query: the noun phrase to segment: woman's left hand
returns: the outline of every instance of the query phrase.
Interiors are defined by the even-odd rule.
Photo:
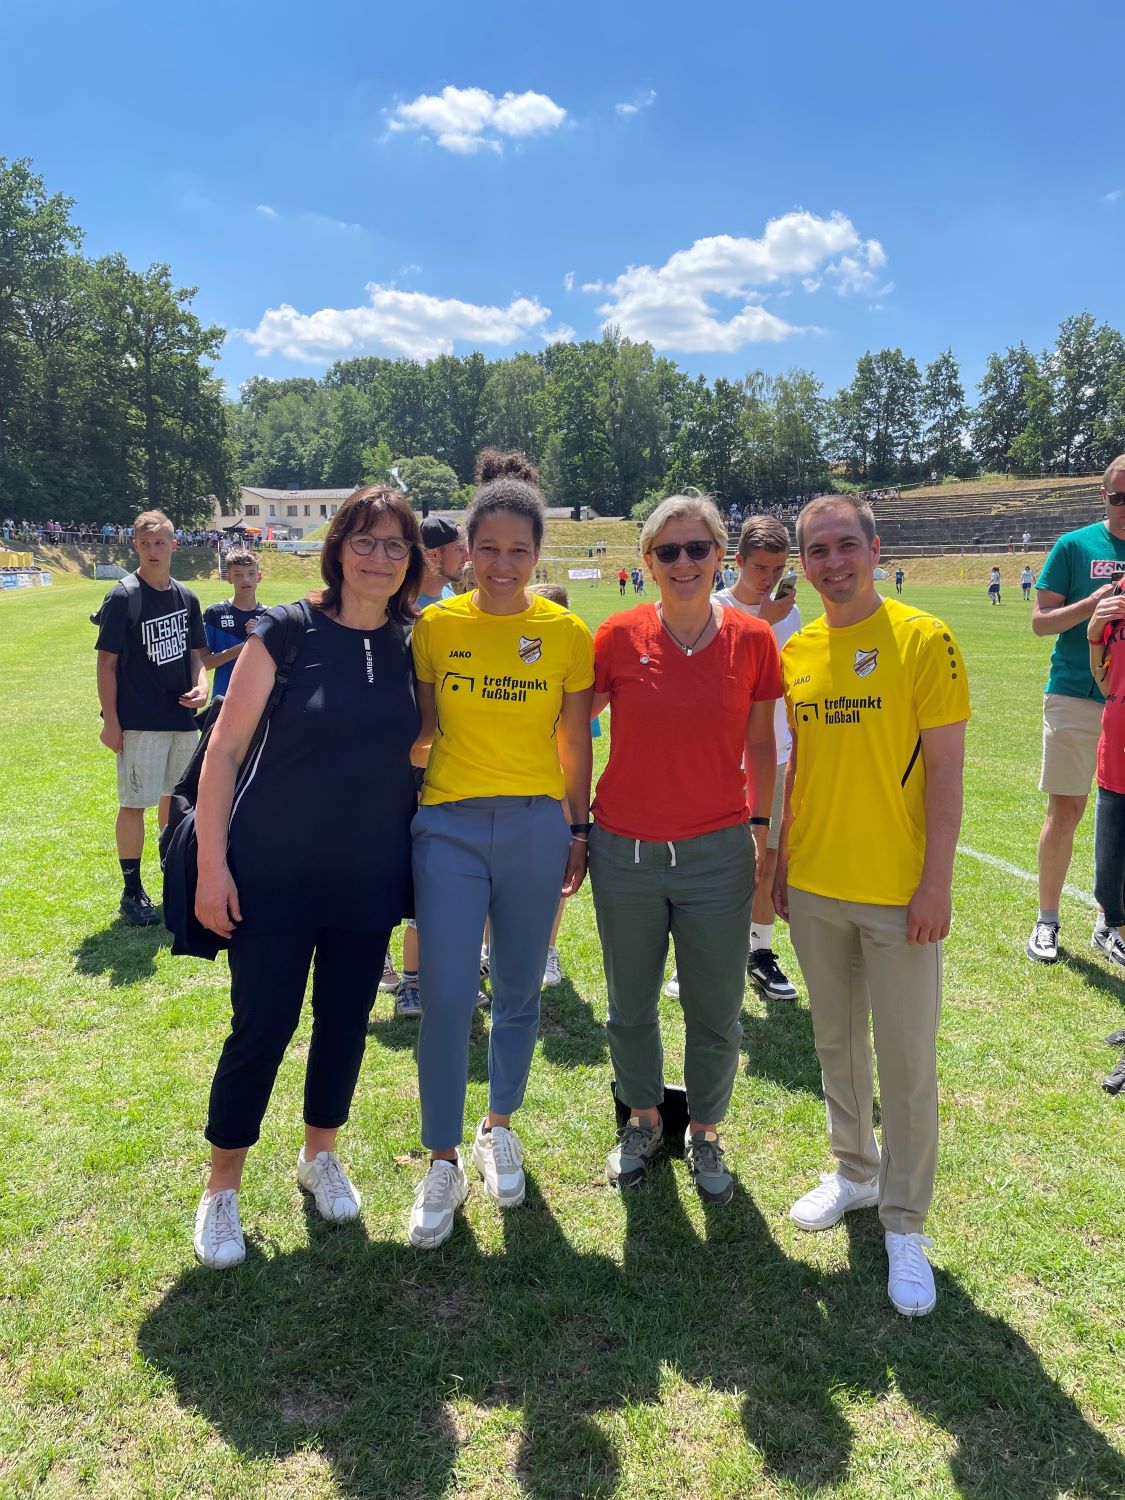
[[[588,844],[585,839],[576,837],[571,840],[562,888],[562,897],[569,897],[576,893],[585,879],[587,864]]]

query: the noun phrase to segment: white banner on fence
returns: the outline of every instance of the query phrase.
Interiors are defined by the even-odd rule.
[[[601,570],[597,568],[588,568],[582,567],[568,569],[568,578],[571,580],[600,580],[601,576]]]
[[[128,570],[116,564],[95,564],[94,579],[120,579],[127,576]]]
[[[319,539],[315,540],[307,540],[294,539],[277,541],[271,544],[277,551],[298,552],[317,552],[322,549],[323,541]]]

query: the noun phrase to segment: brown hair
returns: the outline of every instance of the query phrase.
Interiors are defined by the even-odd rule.
[[[769,516],[752,516],[747,518],[742,527],[737,548],[737,556],[744,561],[752,551],[761,550],[773,553],[789,553],[790,537],[787,529],[781,521]]]
[[[153,509],[142,513],[137,516],[133,524],[134,534],[146,531],[162,530],[166,526],[174,535],[175,529],[173,522],[162,510]]]
[[[542,543],[544,532],[544,504],[538,489],[538,472],[522,453],[512,451],[505,453],[495,449],[485,449],[479,454],[476,465],[477,491],[466,512],[466,536],[471,549],[479,522],[484,515],[497,511],[507,512],[526,518],[532,529],[534,545],[538,549]]]
[[[1112,460],[1103,475],[1102,484],[1103,488],[1108,490],[1111,476],[1116,472],[1125,472],[1125,454],[1121,454]]]
[[[331,522],[321,553],[321,571],[326,587],[309,593],[310,602],[316,607],[334,614],[340,607],[343,580],[342,551],[348,535],[369,531],[380,518],[386,517],[399,521],[404,539],[412,546],[404,582],[388,602],[387,613],[390,619],[401,624],[411,623],[415,617],[415,604],[423,574],[423,562],[419,522],[413,508],[400,492],[384,485],[373,485],[356,491],[342,504]]]
[[[246,548],[232,548],[223,557],[222,565],[224,573],[234,566],[258,566],[258,560],[257,556]]]
[[[877,527],[873,510],[869,502],[847,494],[832,494],[816,498],[801,509],[796,522],[797,541],[800,552],[804,556],[803,530],[809,520],[834,509],[852,509],[865,538],[869,545],[875,540]]]
[[[567,589],[560,584],[546,583],[541,583],[529,587],[528,592],[541,596],[565,608],[569,608],[569,599]]]

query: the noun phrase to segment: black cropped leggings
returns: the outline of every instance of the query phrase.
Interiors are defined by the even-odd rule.
[[[290,935],[262,936],[235,934],[229,950],[232,1020],[212,1084],[205,1137],[213,1146],[229,1150],[243,1149],[256,1143],[280,1063],[299,1022],[309,971],[313,967],[313,1024],[305,1074],[304,1122],[313,1128],[332,1129],[346,1122],[363,1058],[368,1024],[391,933],[357,933],[331,927]]]

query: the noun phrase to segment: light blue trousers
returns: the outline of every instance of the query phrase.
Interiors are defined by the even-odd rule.
[[[552,924],[559,903],[571,836],[560,801],[543,796],[478,798],[420,807],[412,824],[415,907],[420,942],[419,975],[423,1011],[417,1048],[423,1143],[429,1150],[450,1150],[462,1141],[471,1026],[479,987],[479,955],[486,917],[490,919],[491,1027],[489,1045],[489,1107],[497,1114],[511,1114],[522,1103],[537,1036],[541,986]]]

